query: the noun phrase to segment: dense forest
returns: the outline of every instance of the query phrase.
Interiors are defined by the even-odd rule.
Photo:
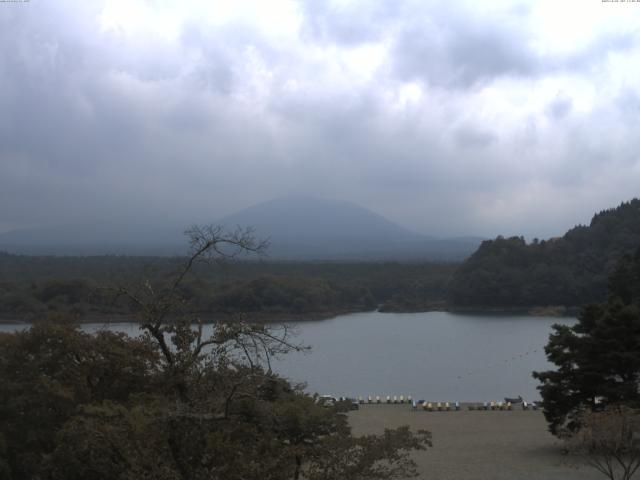
[[[483,242],[479,248],[456,272],[450,285],[450,305],[455,308],[492,307],[524,307],[558,305],[572,307],[605,300],[607,291],[607,276],[611,274],[620,258],[636,249],[640,244],[640,200],[634,199],[619,206],[596,214],[588,226],[577,226],[569,231],[562,237],[528,243],[521,237],[499,238]]]
[[[448,282],[457,265],[446,263],[378,263],[229,261],[215,264],[201,264],[194,267],[193,275],[181,285],[182,292],[195,312],[205,317],[231,316],[238,313],[247,313],[255,319],[320,318],[342,312],[374,310],[377,306],[386,311],[424,310],[443,306]],[[133,313],[129,301],[117,295],[117,288],[123,286],[160,283],[175,273],[184,258],[105,256],[76,257],[31,256],[0,254],[0,318],[7,320],[35,320],[67,313],[84,320],[115,318]]]
[[[635,250],[640,244],[640,200],[635,199],[596,214],[588,226],[576,226],[561,237],[527,243],[523,237],[499,238],[483,242],[477,251],[462,264],[429,262],[408,263],[396,262],[336,262],[232,261],[195,265],[192,276],[180,286],[193,312],[207,319],[233,316],[244,312],[255,320],[288,319],[315,319],[348,312],[373,310],[405,312],[439,309],[527,309],[549,306],[577,307],[606,299],[607,279],[622,256]],[[0,319],[34,321],[62,314],[86,321],[117,319],[134,314],[130,301],[116,294],[120,287],[134,285],[156,285],[171,277],[184,261],[182,257],[89,256],[83,257],[28,256],[0,253]]]

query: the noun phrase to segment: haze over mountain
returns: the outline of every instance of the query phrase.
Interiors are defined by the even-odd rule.
[[[252,225],[257,236],[270,239],[269,256],[274,258],[295,259],[425,259],[459,260],[471,254],[479,244],[482,239],[471,237],[465,238],[443,239],[418,234],[396,224],[382,216],[354,203],[336,200],[301,196],[291,196],[272,200],[248,208],[224,218],[220,223],[231,229],[238,225]]]
[[[134,255],[174,255],[184,253],[186,242],[183,232],[185,226],[171,225],[160,225],[124,222],[97,222],[66,224],[47,227],[14,230],[0,235],[0,249],[12,253],[32,255],[98,255],[111,254]]]
[[[271,244],[267,254],[272,259],[305,260],[336,260],[357,259],[366,260],[415,259],[460,260],[471,254],[482,240],[474,237],[446,239],[420,235],[396,224],[382,216],[356,204],[337,200],[301,196],[277,198],[239,211],[216,222],[231,230],[240,227],[254,227],[256,237],[269,239]],[[186,240],[182,234],[184,226],[104,223],[62,225],[49,228],[14,230],[0,236],[0,249],[15,253],[80,255],[98,254],[174,255],[185,252]]]

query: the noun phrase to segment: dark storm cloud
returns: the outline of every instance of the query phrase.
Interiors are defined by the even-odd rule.
[[[105,5],[98,2],[30,2],[19,7],[0,4],[0,155],[0,228],[102,218],[184,223],[210,220],[259,201],[296,192],[347,199],[367,205],[412,228],[434,234],[558,234],[579,216],[616,203],[637,191],[640,169],[633,126],[638,114],[638,30],[611,29],[595,32],[579,46],[556,52],[539,47],[546,27],[534,19],[536,6],[518,3],[485,7],[462,3],[454,6],[433,2],[299,2],[297,6],[259,3],[222,20],[224,8],[187,2],[180,7],[134,0],[122,3],[114,25],[101,23]],[[165,15],[144,20],[156,11]],[[143,13],[128,12],[138,5]]]

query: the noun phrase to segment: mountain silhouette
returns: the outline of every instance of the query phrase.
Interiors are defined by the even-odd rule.
[[[251,227],[258,239],[269,239],[268,258],[276,260],[462,260],[471,254],[483,239],[473,237],[445,239],[421,235],[396,224],[379,214],[353,203],[339,200],[301,196],[291,196],[274,199],[243,209],[216,222],[228,230]],[[93,222],[78,224],[16,230],[0,235],[0,249],[11,253],[67,255],[123,254],[130,255],[180,255],[186,253],[186,239],[182,232],[187,225],[146,225],[142,223]]]
[[[269,257],[280,259],[311,260],[343,259],[382,260],[431,259],[452,260],[467,257],[479,244],[481,239],[473,238],[439,239],[418,234],[394,223],[381,215],[356,204],[340,200],[301,196],[279,198],[249,207],[222,219],[220,223],[230,230],[238,226],[252,226],[257,237],[270,239]]]

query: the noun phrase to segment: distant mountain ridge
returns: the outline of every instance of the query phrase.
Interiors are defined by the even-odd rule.
[[[239,227],[253,227],[257,238],[269,238],[271,244],[267,254],[272,260],[431,260],[460,261],[472,253],[482,239],[471,237],[440,239],[415,233],[390,221],[381,215],[356,204],[344,201],[303,196],[278,198],[246,208],[215,222],[231,230]],[[105,254],[168,255],[185,254],[187,241],[182,234],[183,228],[168,226],[151,226],[96,223],[17,231],[0,235],[0,249],[13,253],[41,254],[88,255]]]
[[[577,226],[569,230],[563,237],[528,243],[521,237],[499,238],[482,242],[478,250],[469,257],[457,271],[450,285],[450,302],[454,308],[493,307],[526,307],[555,305],[576,306],[603,301],[607,294],[607,279],[623,256],[634,252],[640,245],[640,199],[634,199],[619,206],[596,213],[588,226]]]
[[[381,215],[351,202],[313,197],[297,196],[274,199],[245,209],[222,219],[220,223],[229,229],[237,225],[251,225],[255,230],[256,237],[270,238],[269,256],[276,259],[301,260],[339,260],[343,259],[382,260],[398,259],[461,260],[470,254],[480,243],[480,238],[439,239],[415,233],[390,221]]]
[[[425,238],[390,221],[381,215],[351,202],[300,196],[278,198],[249,207],[222,219],[220,223],[229,228],[238,225],[252,225],[258,235],[266,234],[272,238],[282,238],[290,241],[316,243],[333,238],[361,240],[362,235],[374,236],[382,241],[399,240],[416,240]]]

